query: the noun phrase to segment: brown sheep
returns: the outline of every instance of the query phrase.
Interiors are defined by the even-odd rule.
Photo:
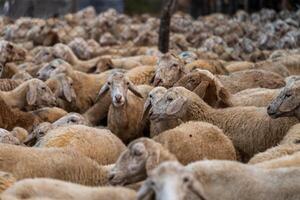
[[[151,171],[161,163],[167,161],[177,160],[176,156],[171,153],[164,147],[160,144],[151,139],[145,138],[140,138],[133,141],[128,145],[128,149],[122,153],[113,167],[109,173],[109,180],[110,184],[115,185],[126,185],[138,182],[144,180]]]
[[[89,187],[77,184],[52,179],[40,178],[36,179],[25,179],[17,182],[7,189],[1,196],[1,200],[22,199],[24,196],[27,199],[50,199],[79,200],[85,199],[94,200],[104,199],[117,200],[136,200],[136,192],[127,188],[106,186],[107,187]]]
[[[232,160],[236,160],[236,154],[235,149],[231,141],[228,137],[224,135],[223,131],[217,127],[209,123],[203,122],[191,121],[180,125],[174,128],[163,132],[153,138],[155,141],[160,143],[172,153],[176,156],[179,162],[185,165],[198,160],[209,159]]]
[[[108,124],[108,128],[122,140],[126,144],[135,139],[139,137],[143,136],[143,132],[146,127],[146,122],[142,121],[143,109],[144,103],[146,98],[152,87],[145,85],[141,85],[137,87],[127,78],[125,74],[117,72],[111,75],[101,89],[99,93],[99,100],[110,91],[111,99],[112,104],[111,104],[109,109],[107,122]]]
[[[43,106],[55,106],[56,102],[56,98],[55,98],[53,93],[52,92],[43,81],[36,79],[32,79],[23,83],[13,90],[5,92],[6,91],[0,91],[0,95],[6,103],[8,105],[12,107],[13,108],[18,108],[22,110],[32,110],[37,108],[41,108]]]
[[[47,132],[47,134],[43,137],[40,140],[35,146],[38,147],[48,147],[46,148],[55,147],[59,147],[64,148],[73,149],[94,160],[102,165],[112,164],[116,161],[119,156],[126,148],[124,144],[113,134],[109,130],[93,128],[82,125],[67,125],[65,126],[61,126]]]
[[[213,124],[224,130],[224,133],[232,140],[236,150],[240,152],[244,160],[251,158],[254,154],[265,150],[273,146],[282,139],[290,127],[298,123],[298,120],[294,118],[285,118],[277,120],[272,119],[268,116],[265,108],[251,107],[233,107],[222,109],[215,109],[206,104],[203,100],[194,93],[182,87],[175,87],[168,90],[160,100],[153,105],[150,114],[151,123],[159,124],[163,121],[171,119],[172,120],[177,120],[177,125],[183,122],[192,121],[194,120],[208,122]],[[166,130],[174,127],[164,127]]]
[[[29,178],[44,177],[68,181],[80,184],[92,186],[98,186],[108,184],[108,173],[111,167],[112,166],[102,166],[89,158],[69,149],[55,148],[39,148],[25,147],[6,144],[0,144],[0,170],[8,172],[12,174],[18,180]]]
[[[17,109],[14,109],[10,108],[2,98],[0,98],[0,106],[1,110],[0,115],[0,127],[8,130],[12,130],[14,127],[18,126],[23,128],[27,130],[27,131],[31,131],[34,125],[36,125],[41,122],[46,121],[52,122],[55,121],[63,116],[67,114],[64,110],[57,108],[44,108],[30,112],[24,112]]]
[[[19,85],[23,83],[23,81],[21,80],[4,79],[0,79],[0,91],[10,91],[14,89],[19,86]]]

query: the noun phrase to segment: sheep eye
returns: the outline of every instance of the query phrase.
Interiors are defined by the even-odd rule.
[[[40,89],[45,90],[46,90],[46,87],[43,87]]]
[[[151,187],[152,185],[152,187],[155,186],[155,182],[151,180],[149,183]]]
[[[56,70],[56,67],[52,65],[49,67],[54,70],[55,68]]]
[[[76,121],[75,119],[70,119],[69,121],[73,123],[77,122]]]
[[[128,82],[125,84],[130,85],[130,83]]]
[[[45,135],[45,132],[41,131],[41,133],[40,131],[38,135],[41,137]]]
[[[168,102],[169,101],[173,101],[173,97],[169,97],[171,96],[167,97]]]
[[[178,64],[175,63],[171,66],[175,68],[178,67]]]
[[[152,98],[153,98],[153,95],[150,94],[149,97]]]
[[[186,183],[190,181],[191,180],[187,177],[183,177],[183,182]]]
[[[106,83],[109,85],[111,85],[111,82]]]
[[[286,97],[290,97],[292,95],[290,93],[286,93],[285,96]]]

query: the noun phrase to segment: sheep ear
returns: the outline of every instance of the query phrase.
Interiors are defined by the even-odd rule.
[[[177,113],[181,110],[183,106],[186,102],[187,100],[188,99],[184,97],[180,97],[178,98],[171,103],[169,105],[166,111],[166,114],[169,115],[173,115]]]
[[[147,98],[144,105],[142,119],[143,120],[147,117],[152,106],[150,98]]]
[[[198,181],[193,179],[193,180],[190,186],[189,187],[189,188],[193,193],[197,195],[197,197],[201,200],[207,200],[207,199],[204,194],[204,190],[202,186]]]
[[[193,92],[197,94],[199,97],[203,99],[205,97],[207,89],[209,85],[209,82],[207,81],[201,81],[201,83],[195,88]]]
[[[232,107],[233,105],[231,101],[230,100],[229,94],[227,90],[223,87],[222,87],[219,92],[218,94],[218,98],[220,99],[223,104],[222,108],[223,107]]]
[[[156,166],[157,168],[158,163],[159,165],[160,154],[159,150],[157,150],[153,152],[152,151],[148,158],[146,162],[146,169],[147,173],[151,172]]]
[[[130,82],[129,85],[128,89],[134,94],[138,97],[143,98],[142,94],[139,92],[137,87]]]
[[[32,105],[36,102],[37,96],[37,90],[36,86],[32,83],[31,84],[30,82],[28,91],[26,97],[26,98],[28,105]]]
[[[154,192],[149,185],[149,181],[145,181],[145,182],[139,190],[137,194],[137,200],[143,200],[147,199],[150,200],[155,199],[154,196]]]
[[[68,102],[72,102],[73,99],[76,99],[76,94],[74,90],[71,85],[67,80],[63,79],[62,81],[62,85],[63,93],[65,97]]]
[[[109,87],[107,83],[105,83],[100,90],[96,99],[96,101],[97,103],[100,99],[101,98],[109,91]]]

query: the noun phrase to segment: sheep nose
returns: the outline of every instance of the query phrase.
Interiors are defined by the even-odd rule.
[[[39,72],[35,75],[39,78],[41,74]]]
[[[160,78],[155,78],[154,82],[154,86],[159,86],[159,85],[162,81],[162,79]]]
[[[115,98],[116,102],[120,102],[122,98],[123,97],[119,94],[115,95]]]
[[[115,175],[114,173],[110,173],[108,176],[108,180],[111,181],[114,179]]]

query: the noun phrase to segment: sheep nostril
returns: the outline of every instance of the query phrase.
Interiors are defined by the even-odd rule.
[[[122,98],[122,96],[120,95],[115,95],[115,100],[118,102],[120,102]]]
[[[109,173],[108,180],[110,181],[114,179],[115,175],[116,174],[111,173],[110,175]]]

